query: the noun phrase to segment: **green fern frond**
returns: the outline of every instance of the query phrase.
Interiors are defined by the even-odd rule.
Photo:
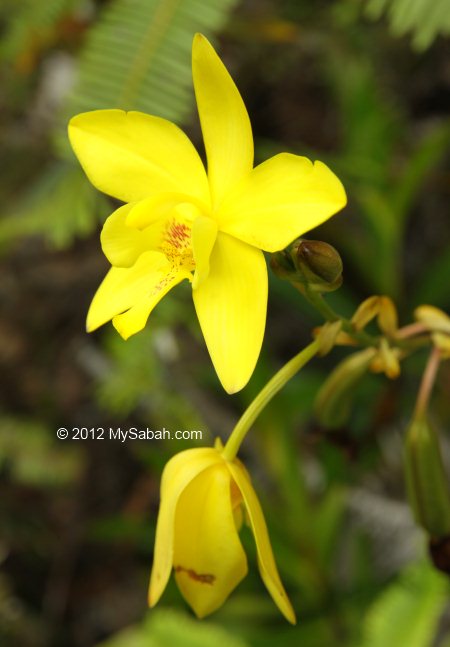
[[[378,19],[386,12],[393,35],[400,36],[413,31],[413,47],[418,50],[423,50],[430,46],[436,37],[440,35],[446,36],[450,35],[450,0],[407,0],[368,0],[367,15],[374,19]]]
[[[96,227],[101,215],[106,215],[108,211],[107,200],[90,185],[81,169],[72,163],[58,162],[46,169],[32,188],[26,195],[0,222],[0,246],[6,246],[12,241],[23,236],[42,235],[56,248],[66,247],[76,236],[85,237]]]
[[[192,110],[193,98],[191,71],[191,51],[193,35],[200,30],[208,36],[222,28],[239,0],[210,0],[207,4],[200,0],[112,0],[89,31],[85,45],[80,54],[77,81],[66,101],[61,115],[60,128],[55,134],[55,143],[61,156],[70,160],[74,159],[67,142],[66,126],[70,117],[81,112],[98,109],[111,108],[132,109],[158,115],[178,123],[184,122]]]
[[[13,215],[5,217],[0,225],[0,244],[21,235],[41,233],[55,246],[65,246],[76,236],[87,235],[96,225],[106,202],[89,184],[75,160],[67,139],[67,123],[70,117],[80,112],[105,108],[133,109],[159,115],[178,123],[183,122],[191,112],[193,104],[191,72],[191,49],[193,36],[197,30],[209,35],[222,28],[238,0],[210,0],[207,4],[200,0],[112,0],[88,31],[86,43],[80,54],[77,81],[73,90],[66,99],[54,137],[56,150],[62,161],[46,171]],[[49,0],[48,5],[58,10],[80,0]]]
[[[81,55],[77,82],[65,108],[66,116],[93,109],[112,108],[131,109],[152,113],[177,122],[183,121],[192,109],[191,54],[192,39],[195,32],[200,31],[208,35],[222,28],[238,0],[210,0],[207,4],[201,0],[115,0],[108,5],[98,21],[89,32],[85,47]]]

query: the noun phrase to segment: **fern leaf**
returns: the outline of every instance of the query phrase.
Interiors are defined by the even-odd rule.
[[[100,215],[105,215],[108,211],[105,198],[88,183],[82,170],[73,163],[57,162],[45,170],[32,188],[19,203],[15,205],[11,212],[3,217],[0,223],[0,245],[5,246],[16,238],[29,235],[44,235],[53,246],[59,248],[67,247],[75,236],[85,237],[94,229],[100,219]]]
[[[159,115],[179,123],[186,119],[192,110],[193,98],[191,75],[191,46],[194,33],[200,31],[208,35],[222,28],[238,0],[212,0],[205,4],[202,0],[112,0],[105,8],[88,32],[86,43],[80,55],[77,81],[73,90],[66,99],[55,135],[55,148],[62,161],[48,169],[13,215],[5,218],[0,227],[0,243],[20,235],[42,233],[56,246],[66,246],[74,236],[87,235],[96,225],[105,205],[105,200],[89,184],[74,158],[67,141],[66,127],[69,117],[80,112],[104,108],[134,109]],[[78,0],[49,0],[48,4],[60,8]]]
[[[192,109],[191,54],[192,37],[198,30],[208,35],[222,28],[238,0],[212,0],[207,3],[197,0],[115,0],[107,6],[97,22],[91,29],[80,57],[78,80],[65,108],[65,117],[88,110],[110,108],[132,109],[152,113],[177,122],[184,121]]]
[[[393,35],[400,36],[413,31],[413,46],[418,50],[423,50],[430,46],[436,37],[440,35],[446,36],[450,35],[450,0],[435,0],[431,2],[427,0],[369,0],[367,6],[367,15],[373,19],[379,19],[386,11]]]

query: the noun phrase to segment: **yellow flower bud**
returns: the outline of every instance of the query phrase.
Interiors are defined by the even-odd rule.
[[[398,314],[395,305],[390,297],[386,296],[379,296],[379,310],[377,320],[381,331],[390,336],[393,336],[397,330],[398,326]]]
[[[247,559],[238,535],[244,511],[254,534],[261,576],[275,603],[289,622],[295,623],[295,615],[280,579],[274,559],[262,510],[248,474],[239,460],[227,461],[217,448],[196,448],[180,452],[167,463],[162,475],[160,508],[157,525],[153,565],[149,590],[149,604],[152,608],[157,603],[165,588],[173,568],[177,584],[183,596],[199,618],[206,616],[219,608],[247,573]]]
[[[450,317],[444,312],[438,308],[428,305],[424,305],[417,307],[414,314],[417,320],[430,330],[432,339],[434,346],[440,350],[442,358],[446,359],[450,358]]]
[[[436,332],[431,335],[434,346],[440,350],[441,356],[444,359],[450,359],[450,335],[444,333]]]
[[[380,373],[384,372],[389,379],[396,379],[400,374],[400,364],[399,360],[400,356],[400,350],[396,348],[391,348],[386,338],[383,337],[380,342],[378,353],[371,362],[370,366],[371,372]]]
[[[414,313],[416,319],[427,327],[431,331],[440,332],[450,334],[450,317],[443,311],[431,305],[424,305],[417,307]]]
[[[379,309],[379,296],[371,296],[363,301],[358,307],[353,316],[351,320],[355,330],[359,331],[363,329],[368,323],[378,315]]]
[[[323,356],[329,353],[337,342],[337,338],[341,332],[342,324],[341,320],[331,322],[327,322],[322,326],[313,330],[313,334],[320,344],[319,356]]]
[[[351,321],[356,331],[361,331],[371,321],[376,317],[378,325],[381,331],[389,336],[393,336],[397,330],[398,326],[398,317],[395,305],[390,297],[382,295],[374,295],[364,300],[359,306],[352,317]]]

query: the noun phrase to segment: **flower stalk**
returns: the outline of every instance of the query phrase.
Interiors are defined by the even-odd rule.
[[[441,358],[441,353],[438,348],[434,347],[430,354],[425,370],[423,374],[422,381],[420,386],[415,408],[415,419],[423,418],[426,414],[430,397],[435,381],[439,367]]]
[[[320,340],[315,340],[295,356],[280,369],[263,388],[244,413],[234,428],[223,450],[222,455],[228,462],[234,460],[245,437],[250,428],[261,412],[270,401],[301,368],[317,354],[320,349]]]

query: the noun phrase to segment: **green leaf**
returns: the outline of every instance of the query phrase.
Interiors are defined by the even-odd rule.
[[[412,567],[382,593],[369,610],[364,622],[364,639],[357,647],[385,647],[390,646],[429,647],[434,643],[438,622],[446,604],[448,589],[445,578],[426,565]]]
[[[434,259],[429,261],[419,278],[413,294],[414,305],[418,305],[424,303],[431,303],[442,308],[447,309],[450,305],[450,299],[448,281],[444,277],[450,277],[450,246],[445,246],[441,254]]]
[[[30,486],[45,488],[58,488],[70,485],[80,476],[83,465],[81,452],[79,447],[56,440],[55,431],[47,428],[39,423],[32,420],[17,418],[0,418],[0,471],[6,468],[10,473],[13,481]]]
[[[317,507],[314,519],[314,527],[317,552],[321,563],[325,568],[330,570],[334,560],[336,559],[336,544],[338,540],[341,527],[344,520],[345,507],[346,503],[344,490],[338,487],[329,488]]]
[[[411,213],[411,208],[416,197],[422,189],[427,177],[439,162],[448,149],[450,144],[450,126],[448,122],[435,128],[418,144],[404,168],[400,179],[393,189],[392,202],[392,207],[393,211],[404,227],[407,216]]]
[[[212,647],[246,647],[247,643],[229,631],[209,621],[198,622],[182,612],[170,609],[158,610],[149,613],[142,624],[128,629],[119,633],[109,640],[101,643],[98,647]]]

